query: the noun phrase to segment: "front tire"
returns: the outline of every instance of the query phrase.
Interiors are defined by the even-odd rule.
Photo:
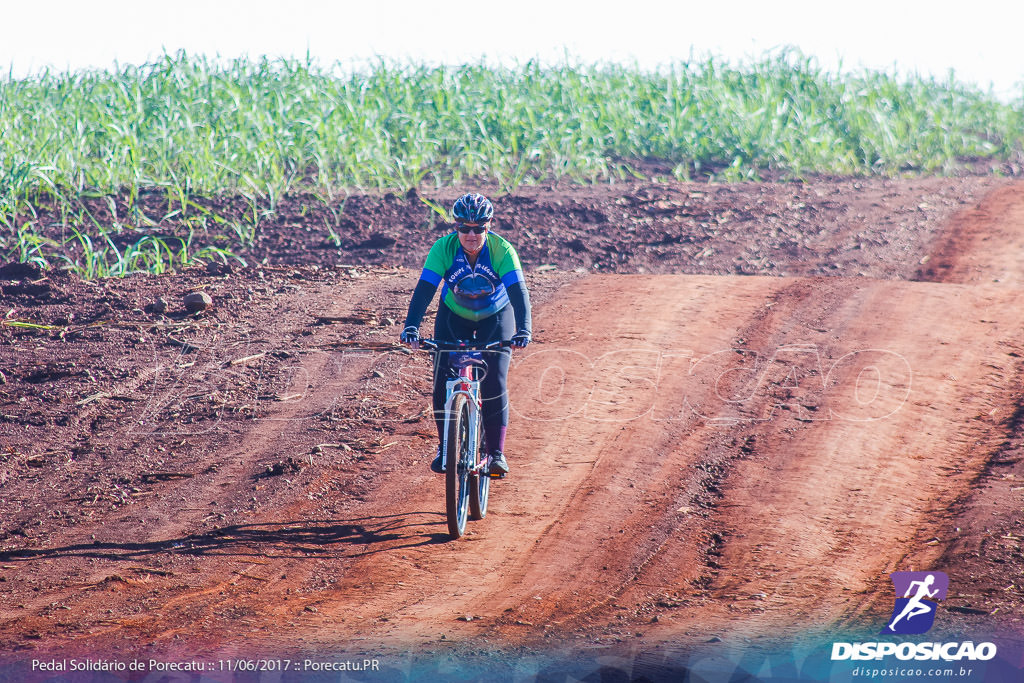
[[[483,519],[486,515],[489,495],[490,478],[485,470],[479,469],[470,479],[470,488],[469,507],[470,519],[475,520]],[[474,468],[483,460],[481,454],[481,431],[478,424],[477,433],[478,437],[475,449]]]
[[[464,396],[459,395],[454,398],[448,420],[446,440],[445,468],[446,492],[446,514],[449,533],[455,539],[460,538],[464,533],[468,517],[471,482],[469,471],[471,463],[469,462],[472,450],[469,437],[470,413],[468,402]]]

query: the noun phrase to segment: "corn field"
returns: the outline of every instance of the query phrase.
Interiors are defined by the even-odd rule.
[[[814,174],[847,175],[952,174],[971,162],[1017,162],[1024,146],[1024,96],[1011,104],[953,79],[904,78],[878,73],[840,75],[826,72],[796,52],[786,50],[740,66],[709,58],[652,71],[616,65],[422,66],[381,62],[363,69],[324,68],[311,61],[262,59],[221,64],[179,53],[116,72],[43,73],[29,78],[0,80],[0,259],[33,260],[52,267],[52,254],[73,248],[67,264],[94,277],[170,269],[201,258],[231,258],[231,242],[247,243],[284,195],[303,191],[330,205],[350,191],[375,191],[485,181],[512,193],[520,184],[616,182],[644,176],[644,162],[655,160],[671,179],[757,180],[764,174],[795,179]],[[230,239],[221,246],[193,246],[191,238],[169,242],[158,233],[161,223],[186,217]],[[196,198],[227,194],[245,198],[251,208],[245,221],[208,214]],[[115,196],[128,204],[115,220],[96,220],[81,201]],[[66,231],[62,242],[41,236],[37,207],[47,205]],[[159,191],[172,209],[157,217],[140,210],[139,196]],[[136,238],[129,248],[117,247],[108,236],[127,232]]]

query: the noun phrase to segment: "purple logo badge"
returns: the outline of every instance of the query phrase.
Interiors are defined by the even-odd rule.
[[[923,572],[903,571],[890,574],[897,598],[892,615],[888,624],[882,633],[893,634],[921,634],[927,632],[933,625],[938,601],[946,598],[949,582],[948,576],[942,572]]]

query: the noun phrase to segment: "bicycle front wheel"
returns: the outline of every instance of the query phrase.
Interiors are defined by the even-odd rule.
[[[464,533],[468,515],[471,479],[470,475],[471,457],[474,452],[469,437],[470,417],[469,404],[465,397],[460,395],[455,397],[447,422],[446,455],[446,514],[449,533],[454,538],[460,538]]]
[[[489,495],[490,478],[485,470],[475,468],[475,472],[470,478],[469,517],[473,520],[483,519],[486,515]],[[476,455],[473,459],[475,465],[481,463],[484,459],[481,453],[481,430],[477,429],[477,442],[473,450]]]

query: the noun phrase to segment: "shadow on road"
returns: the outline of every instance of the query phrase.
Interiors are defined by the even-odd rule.
[[[27,548],[0,551],[0,561],[11,562],[78,556],[112,560],[134,560],[163,553],[199,556],[228,556],[296,559],[334,557],[358,557],[388,551],[447,542],[450,538],[446,532],[434,532],[430,530],[444,524],[444,515],[436,512],[412,512],[345,520],[319,520],[231,525],[177,538],[140,542],[124,542],[96,541],[52,548]]]

